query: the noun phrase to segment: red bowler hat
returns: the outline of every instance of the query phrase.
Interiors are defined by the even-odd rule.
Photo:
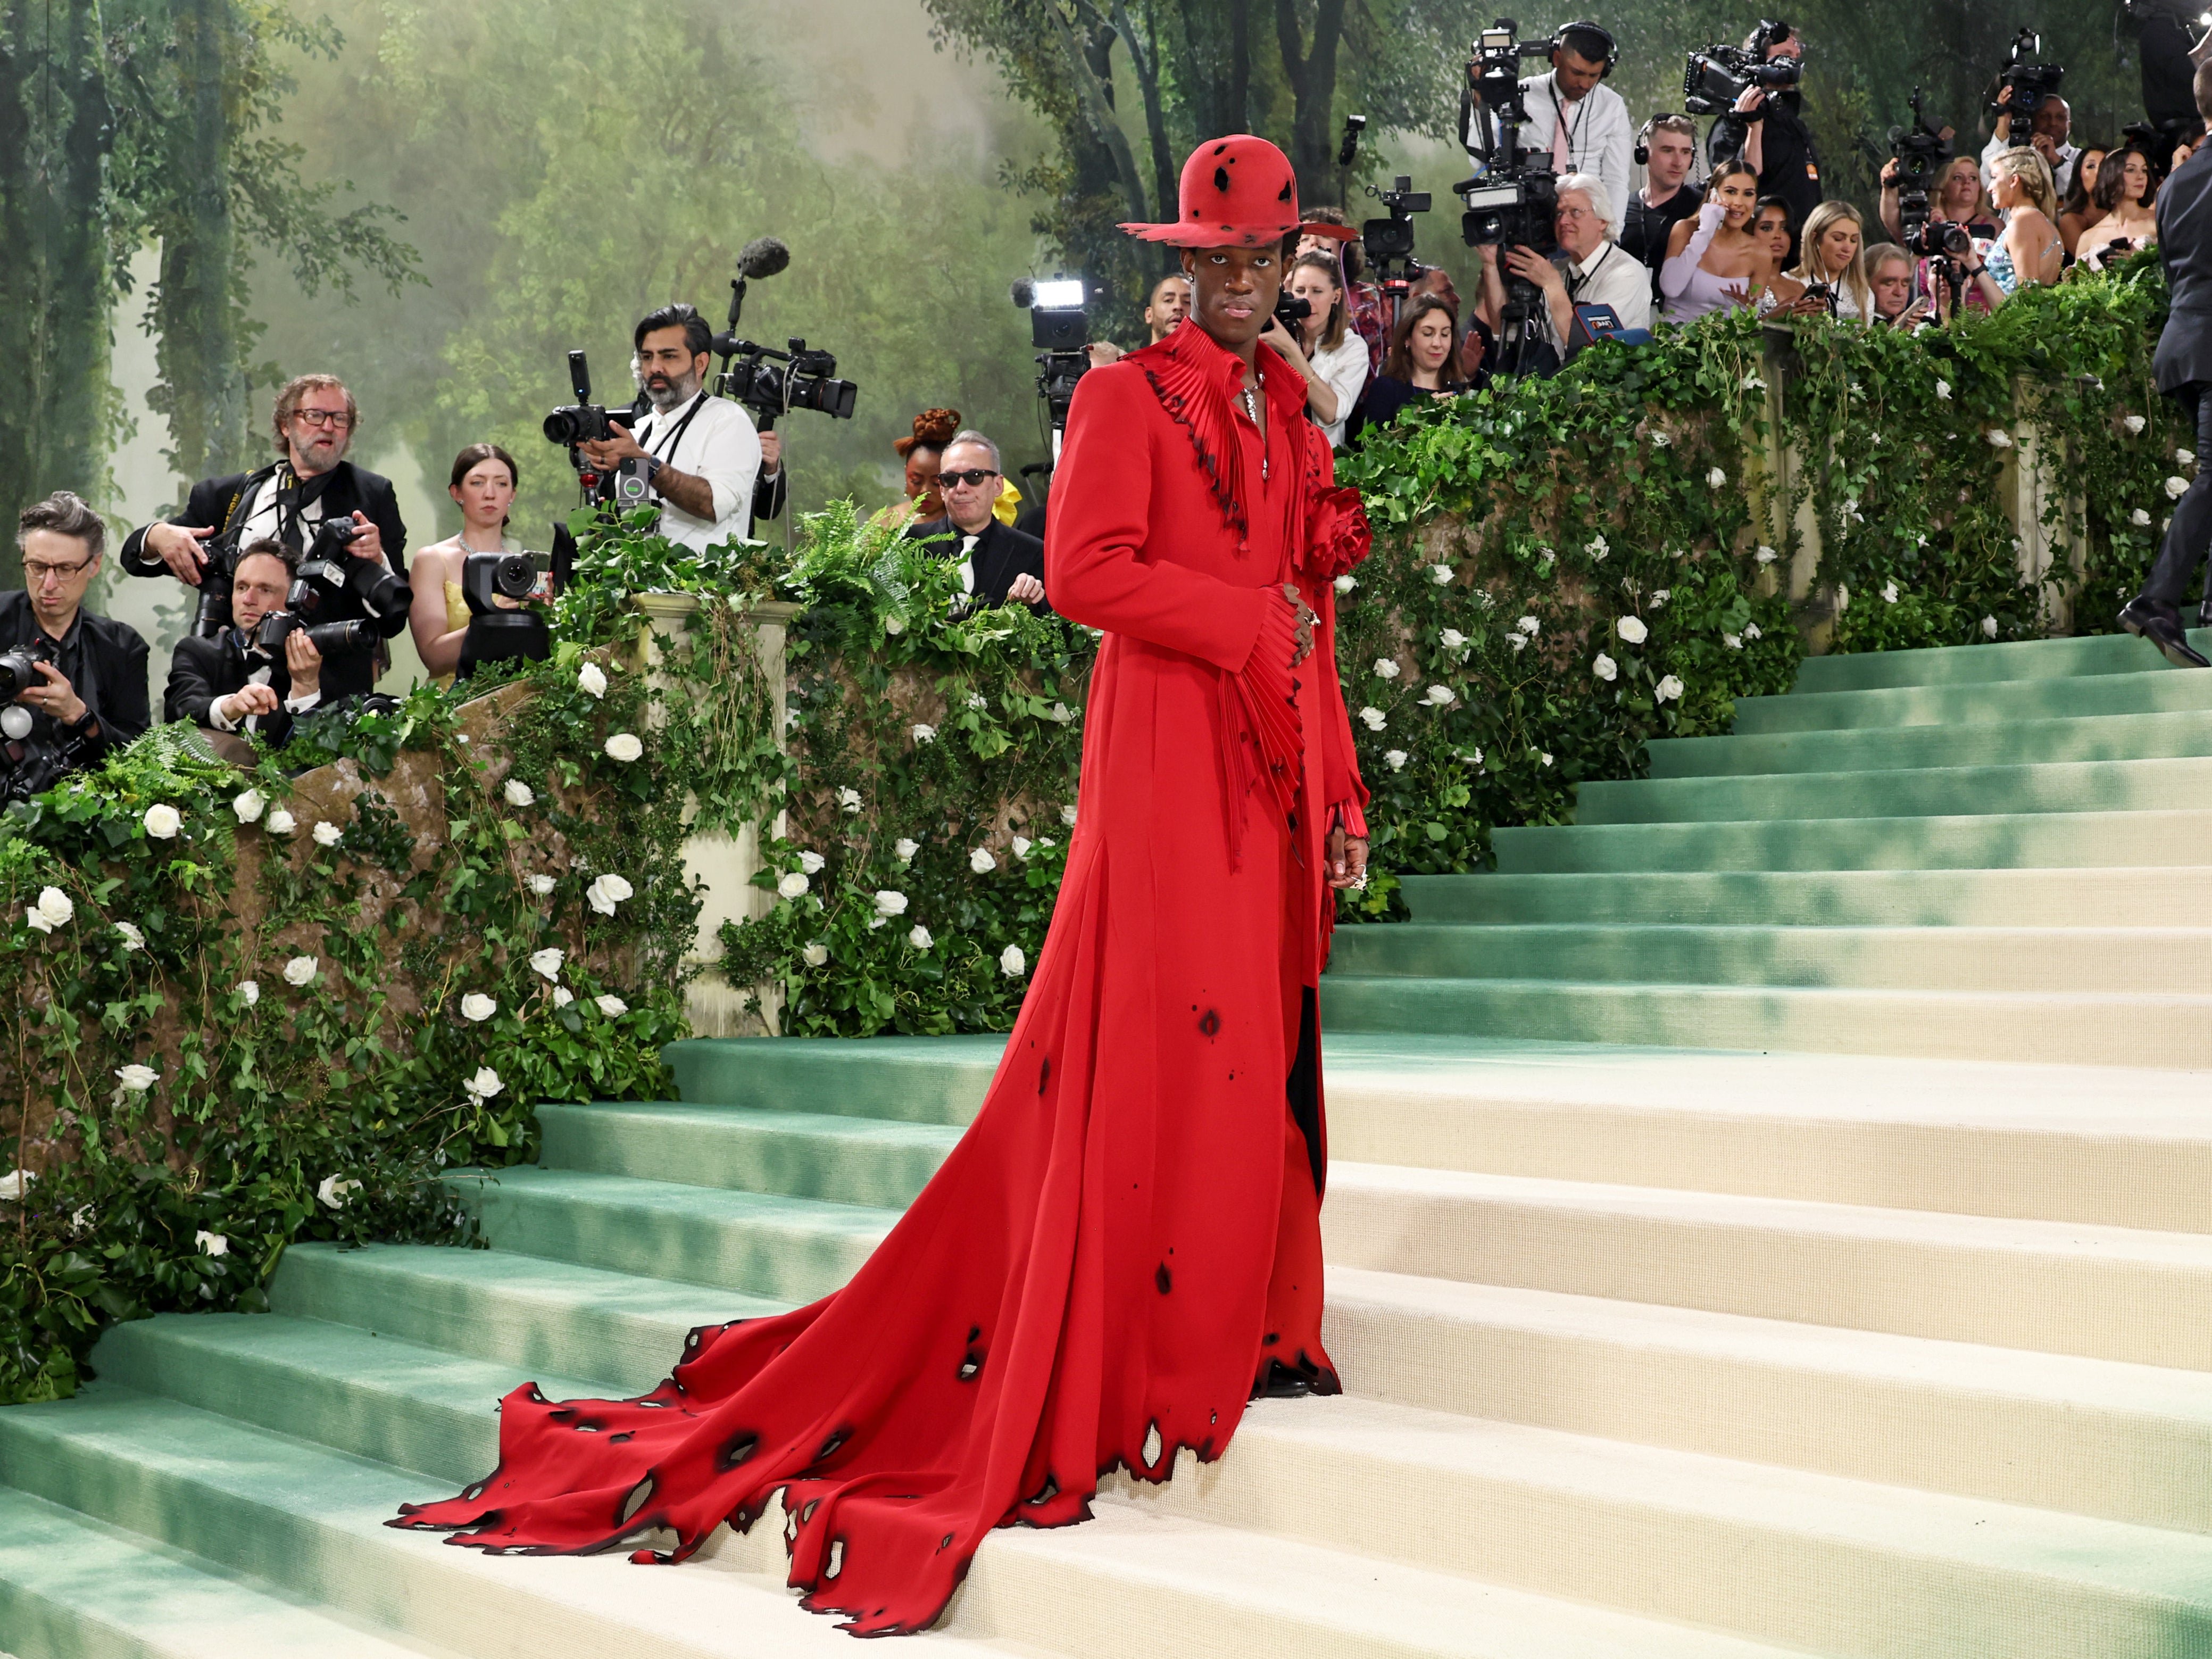
[[[1202,143],[1185,162],[1181,174],[1177,222],[1160,224],[1122,223],[1119,228],[1136,237],[1182,247],[1255,246],[1276,243],[1294,232],[1349,241],[1356,233],[1343,225],[1301,222],[1294,170],[1283,151],[1262,137],[1237,134]]]

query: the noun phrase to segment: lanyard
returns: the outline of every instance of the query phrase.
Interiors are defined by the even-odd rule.
[[[665,455],[661,451],[662,434],[656,433],[647,451],[656,459],[670,465],[684,433],[707,399],[708,394],[703,389],[696,397],[682,417],[666,434],[668,447]]]
[[[1564,131],[1567,140],[1570,161],[1577,160],[1576,153],[1578,140],[1576,124],[1568,121],[1558,94],[1556,76],[1548,92],[1554,106],[1555,117],[1555,128]],[[1581,124],[1586,125],[1587,114],[1586,109]]]

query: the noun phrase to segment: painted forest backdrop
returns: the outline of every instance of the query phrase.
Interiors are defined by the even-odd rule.
[[[562,354],[587,347],[605,401],[626,398],[629,323],[665,300],[686,297],[720,319],[737,247],[765,233],[791,243],[791,270],[752,289],[744,331],[773,344],[794,333],[833,350],[862,394],[851,424],[799,414],[787,423],[801,504],[892,494],[890,442],[921,406],[949,404],[1005,437],[1015,462],[1042,459],[1025,324],[1006,296],[1012,278],[1066,268],[1109,285],[1099,332],[1129,338],[1138,295],[1161,255],[1114,232],[1115,221],[1157,216],[1190,144],[1239,128],[1270,135],[1293,155],[1306,198],[1369,212],[1363,185],[1402,170],[1439,199],[1419,228],[1421,255],[1471,277],[1448,187],[1465,169],[1450,135],[1466,41],[1495,11],[1462,0],[686,0],[610,14],[574,0],[13,0],[0,17],[0,509],[70,486],[121,514],[175,500],[179,482],[260,459],[272,385],[310,367],[342,374],[365,407],[355,459],[413,481],[418,544],[454,527],[440,489],[449,456],[464,442],[495,438],[523,459],[525,532],[569,503],[568,470],[537,429],[544,409],[567,399]],[[2133,47],[2110,0],[2015,16],[1954,0],[1815,0],[1790,16],[1811,43],[1808,97],[1836,191],[1870,205],[1874,176],[1915,83],[1940,118],[1978,136],[1986,85],[2019,21],[2041,26],[2046,57],[2066,64],[2077,137],[2106,137],[2140,114]],[[1753,10],[1704,0],[1635,0],[1602,15],[1625,48],[1616,83],[1638,116],[1678,103],[1683,49],[1744,34]],[[1343,116],[1368,115],[1370,141],[1348,173],[1334,161]],[[151,386],[120,385],[138,330],[153,345]],[[12,538],[0,547],[0,586],[15,582]],[[1565,20],[1546,12],[1520,18],[1529,36]]]

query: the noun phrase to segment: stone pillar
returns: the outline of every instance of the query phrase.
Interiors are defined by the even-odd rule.
[[[687,1013],[695,1034],[704,1037],[775,1034],[779,1031],[780,992],[766,987],[750,988],[762,1000],[760,1012],[744,1011],[747,989],[729,986],[720,975],[720,928],[725,921],[742,921],[766,914],[775,902],[774,894],[751,884],[751,877],[761,867],[757,831],[748,824],[736,836],[717,832],[694,834],[683,848],[686,877],[706,885],[697,941],[691,961],[705,969],[686,986]],[[656,672],[665,648],[682,641],[702,601],[699,596],[685,593],[631,594],[630,605],[642,614],[635,664],[664,695],[671,684]],[[770,690],[775,734],[780,749],[784,742],[786,703],[785,651],[787,623],[799,607],[772,600],[755,605],[742,615]],[[696,802],[687,799],[686,819],[696,814]],[[781,836],[784,823],[779,813],[774,829]]]

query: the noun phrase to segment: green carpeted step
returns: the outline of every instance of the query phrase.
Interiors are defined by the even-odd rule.
[[[2005,814],[2192,809],[2212,801],[2212,757],[2136,760],[1954,767],[1938,769],[1790,773],[1753,777],[1707,777],[1584,782],[1577,789],[1577,824],[1905,817],[1977,813]]]
[[[848,1204],[902,1209],[918,1194],[963,1132],[959,1127],[750,1107],[636,1103],[539,1107],[543,1165],[729,1189],[769,1193]]]
[[[1331,976],[1854,988],[1880,990],[1917,987],[1969,992],[2066,992],[2086,988],[2119,993],[2212,994],[2212,927],[2095,928],[1539,924],[1473,926],[1413,924],[1345,930],[1334,943]]]
[[[1878,653],[1845,653],[1805,658],[1795,689],[1808,693],[1853,690],[1920,684],[1954,684],[2175,671],[2149,643],[2124,634]],[[2212,656],[2212,630],[2194,629],[2188,637],[2200,653]]]
[[[680,1354],[682,1335],[694,1327],[779,1313],[796,1303],[590,1267],[562,1261],[507,1252],[386,1244],[351,1250],[322,1244],[298,1244],[287,1250],[270,1289],[272,1308],[280,1314],[348,1324],[524,1371],[600,1376],[628,1394],[645,1393],[667,1375]]]
[[[418,1659],[442,1650],[369,1632],[286,1594],[20,1492],[0,1488],[0,1637],[15,1659]]]
[[[1936,991],[1337,976],[1322,981],[1323,1023],[1339,1031],[1434,1033],[1718,1049],[1789,1050],[2078,1065],[2185,1067],[2212,1066],[2212,995],[2127,994],[1998,994]]]
[[[843,1285],[895,1222],[896,1214],[881,1209],[571,1170],[526,1167],[501,1171],[495,1180],[463,1171],[447,1178],[481,1220],[483,1236],[495,1249],[553,1258],[592,1267],[806,1303]]]
[[[2212,755],[2212,709],[2057,718],[1996,723],[1832,730],[1658,740],[1649,744],[1650,775],[1656,779],[1720,778],[1781,773],[1836,773],[2147,759]]]
[[[2212,674],[2177,673],[2161,661],[2154,671],[2027,680],[1896,686],[1863,690],[1796,691],[1785,696],[1741,698],[1735,702],[1734,732],[1751,735],[1793,731],[1894,728],[1933,725],[1974,725],[2056,718],[2176,712],[2212,708]]]
[[[1006,1042],[1003,1035],[919,1038],[884,1036],[848,1045],[783,1040],[702,1039],[676,1045],[668,1051],[682,1099],[689,1103],[788,1109],[918,1123],[963,1125],[974,1117]]]
[[[1904,870],[2094,867],[2184,867],[2212,862],[2212,807],[2173,811],[1989,813],[1881,817],[1769,818],[1716,823],[1590,824],[1500,829],[1493,834],[1498,871],[1516,875],[1659,870],[1687,872]]]
[[[1548,875],[1493,873],[1402,877],[1405,901],[1418,922],[1498,925],[1574,922],[1800,926],[2159,927],[2194,925],[2212,912],[2212,862],[2180,869],[2066,869],[1603,872]],[[1353,930],[1337,934],[1339,950]]]

